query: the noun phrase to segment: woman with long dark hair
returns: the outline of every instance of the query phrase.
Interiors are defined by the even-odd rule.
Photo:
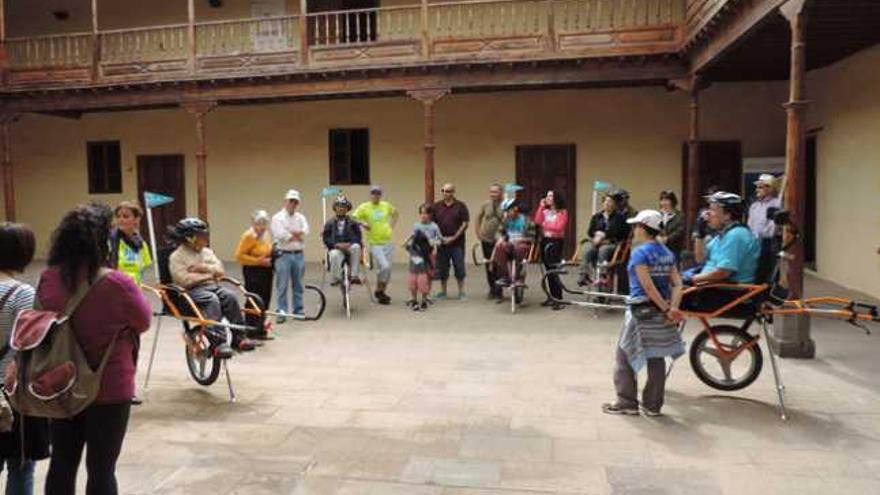
[[[542,238],[540,246],[543,264],[548,269],[552,269],[561,262],[563,253],[566,232],[568,221],[568,213],[566,208],[565,199],[560,191],[550,190],[539,203],[534,222],[542,228]],[[555,310],[564,309],[565,305],[557,301],[562,298],[562,289],[558,276],[548,276],[548,284],[552,300],[549,296],[541,305],[550,306]]]
[[[44,310],[63,311],[68,300],[86,283],[91,289],[71,316],[72,330],[90,365],[96,369],[108,348],[113,344],[102,378],[100,391],[94,403],[72,418],[51,421],[53,449],[46,484],[46,495],[71,495],[75,493],[77,472],[84,448],[86,450],[87,494],[114,495],[118,494],[115,469],[127,427],[134,388],[135,365],[134,349],[138,347],[140,334],[150,328],[151,307],[132,278],[121,272],[107,269],[110,248],[109,235],[113,213],[108,206],[101,205],[77,206],[65,215],[53,235],[47,269],[41,275],[36,297]]]

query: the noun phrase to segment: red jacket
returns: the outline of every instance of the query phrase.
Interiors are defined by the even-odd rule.
[[[120,332],[102,376],[101,388],[95,403],[106,404],[128,402],[133,397],[135,389],[136,358],[140,340],[140,334],[149,328],[152,314],[151,307],[139,288],[127,275],[113,270],[97,283],[86,296],[73,315],[72,327],[77,340],[93,369],[97,368],[115,333]],[[42,273],[37,291],[41,307],[46,310],[62,311],[71,294],[63,283],[58,268],[50,267]]]
[[[555,215],[548,214],[549,210],[545,206],[542,200],[539,205],[534,219],[535,223],[541,226],[543,230],[544,237],[563,239],[565,235],[568,219],[567,210],[556,210]]]

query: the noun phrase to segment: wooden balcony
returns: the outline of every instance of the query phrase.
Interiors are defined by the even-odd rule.
[[[408,5],[263,18],[242,19],[6,39],[5,91],[38,88],[107,85],[159,81],[179,81],[321,72],[333,69],[355,69],[617,57],[676,54],[682,42],[685,19],[685,0],[472,0]]]

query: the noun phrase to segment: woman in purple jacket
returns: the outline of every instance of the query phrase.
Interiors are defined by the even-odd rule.
[[[84,283],[94,285],[72,316],[72,329],[90,364],[96,368],[115,335],[119,334],[104,371],[99,394],[95,402],[75,417],[64,420],[53,420],[51,428],[53,448],[46,484],[46,495],[74,495],[76,485],[76,476],[83,450],[86,446],[87,494],[117,495],[115,468],[126,431],[134,388],[135,365],[133,351],[138,345],[140,334],[149,328],[152,311],[150,305],[131,278],[119,271],[103,272],[109,257],[108,235],[113,212],[103,204],[78,207],[66,214],[53,235],[48,267],[41,275],[37,295],[43,309],[62,311],[69,297]]]

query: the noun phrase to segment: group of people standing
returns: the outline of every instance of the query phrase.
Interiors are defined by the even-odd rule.
[[[139,287],[143,268],[151,263],[150,252],[136,231],[142,212],[135,203],[122,203],[115,210],[103,205],[78,206],[65,214],[52,236],[47,267],[40,275],[36,289],[18,279],[33,259],[36,244],[34,234],[25,224],[0,223],[0,341],[9,343],[15,320],[20,313],[37,305],[44,310],[64,313],[70,298],[85,290],[85,296],[69,317],[75,338],[90,366],[97,370],[104,354],[108,356],[101,378],[100,389],[94,401],[80,413],[68,418],[51,420],[21,415],[11,410],[0,393],[0,418],[11,416],[12,422],[0,421],[0,467],[8,470],[6,494],[29,495],[33,493],[35,462],[51,456],[45,487],[46,495],[70,495],[75,494],[77,473],[85,450],[88,493],[115,495],[117,491],[115,469],[127,428],[130,410],[135,394],[135,373],[141,333],[150,327],[152,309]],[[5,344],[0,352],[3,358],[0,374],[6,384],[12,376],[3,376],[15,353]]]

